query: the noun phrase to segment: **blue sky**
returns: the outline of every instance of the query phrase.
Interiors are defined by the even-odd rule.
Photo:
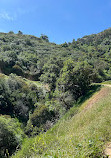
[[[76,39],[81,37],[85,35],[101,32],[101,31],[110,27],[111,27],[111,0],[0,0],[0,32],[8,32],[12,30],[16,33],[20,30],[25,34],[29,34],[34,35],[38,37],[42,34],[46,34],[51,42],[59,43],[70,42],[73,40],[71,39]]]

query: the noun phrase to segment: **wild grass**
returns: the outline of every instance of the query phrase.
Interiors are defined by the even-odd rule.
[[[102,84],[111,84],[111,80],[106,81],[102,82]]]
[[[75,112],[75,114],[72,118],[68,119],[62,119],[51,129],[47,132],[36,137],[27,139],[25,141],[23,144],[22,149],[12,158],[41,158],[66,158],[80,158],[85,158],[89,157],[96,158],[102,157],[104,149],[104,146],[106,143],[111,141],[111,109],[111,88],[109,87],[104,87],[99,91],[101,92],[96,92],[92,97],[84,102],[79,108],[75,107],[74,106],[73,112]],[[93,105],[88,107],[89,103],[91,103],[91,101]]]

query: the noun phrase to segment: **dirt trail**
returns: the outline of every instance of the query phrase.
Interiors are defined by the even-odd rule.
[[[108,155],[108,158],[111,158],[111,143],[107,144],[105,151],[104,149],[104,153],[107,157]]]
[[[109,84],[101,84],[108,87],[111,87],[111,85]]]
[[[96,101],[96,103],[102,98],[108,94],[108,89],[105,87],[101,89],[97,94],[92,97],[94,98],[89,99],[88,103],[87,104],[83,110],[84,112],[92,107],[95,103]],[[111,86],[111,85],[110,84],[110,86]],[[109,87],[109,86],[108,85],[108,87]]]
[[[100,99],[106,97],[104,96],[108,95],[109,91],[107,87],[111,87],[111,85],[109,84],[100,84],[104,86],[105,87],[101,89],[98,93],[93,96],[93,98],[89,99],[88,103],[87,104],[83,110],[82,112],[85,112],[92,107],[95,103],[96,102],[97,103]],[[104,151],[104,155],[108,157],[106,158],[111,158],[111,142],[109,142],[106,146]]]
[[[107,144],[105,150],[104,149],[104,154],[109,158],[111,158],[111,142]],[[111,85],[109,84],[101,84],[108,87],[111,87]]]

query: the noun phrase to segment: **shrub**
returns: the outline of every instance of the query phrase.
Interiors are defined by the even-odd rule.
[[[43,34],[41,34],[40,38],[45,41],[48,42],[49,42],[48,36]]]
[[[9,45],[4,45],[2,49],[3,49],[4,53],[6,51],[9,51],[11,49]]]
[[[16,117],[21,121],[25,123],[26,123],[29,118],[29,114],[30,110],[32,113],[35,107],[34,106],[34,105],[38,100],[39,99],[37,87],[34,85],[27,84],[24,80],[17,76],[13,74],[10,74],[10,76],[4,79],[0,78],[0,113],[3,114],[12,115],[10,116]]]
[[[25,131],[27,135],[32,136],[30,135],[35,135],[41,132],[41,131],[45,131],[49,129],[52,125],[53,119],[55,116],[54,112],[53,111],[49,111],[47,107],[45,105],[41,105],[37,107],[32,115],[31,115],[29,120]]]
[[[18,75],[23,76],[23,72],[22,68],[18,65],[14,65],[12,70],[14,74],[15,73]]]
[[[16,149],[17,145],[18,147],[20,146],[25,135],[24,134],[21,128],[21,124],[15,119],[13,119],[8,116],[0,116],[0,156],[1,158],[5,158],[6,155],[7,157],[13,154]]]
[[[13,31],[9,31],[9,34],[14,34],[14,32]]]

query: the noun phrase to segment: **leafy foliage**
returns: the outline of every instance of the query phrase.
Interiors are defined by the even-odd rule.
[[[25,130],[25,133],[30,136],[30,135],[33,136],[39,134],[41,132],[47,131],[52,125],[53,124],[53,120],[55,116],[54,112],[53,111],[49,111],[49,110],[45,105],[42,105],[38,106],[30,117]]]
[[[17,145],[18,147],[19,148],[22,142],[25,135],[24,134],[21,128],[21,124],[17,121],[18,120],[12,119],[8,116],[0,116],[0,157],[3,158],[10,156],[16,149]]]
[[[9,77],[4,79],[0,78],[0,113],[3,114],[9,114],[14,117],[17,117],[20,121],[24,122],[28,122],[27,121],[29,117],[29,112],[33,112],[34,108],[34,104],[38,102],[38,101],[42,96],[44,94],[40,94],[38,91],[37,86],[33,85],[34,84],[29,85],[22,79],[12,74]]]
[[[18,118],[18,120],[24,124],[24,129],[25,133],[29,136],[33,136],[37,135],[41,132],[45,132],[72,107],[76,105],[79,99],[85,96],[90,89],[90,84],[94,82],[100,82],[105,81],[111,79],[111,28],[110,28],[100,33],[88,36],[84,36],[83,38],[75,40],[71,42],[58,45],[54,43],[50,43],[47,35],[41,35],[40,38],[34,36],[28,35],[24,35],[20,30],[16,35],[12,30],[8,33],[0,33],[0,99],[0,114],[5,115],[9,115],[14,118]]]

